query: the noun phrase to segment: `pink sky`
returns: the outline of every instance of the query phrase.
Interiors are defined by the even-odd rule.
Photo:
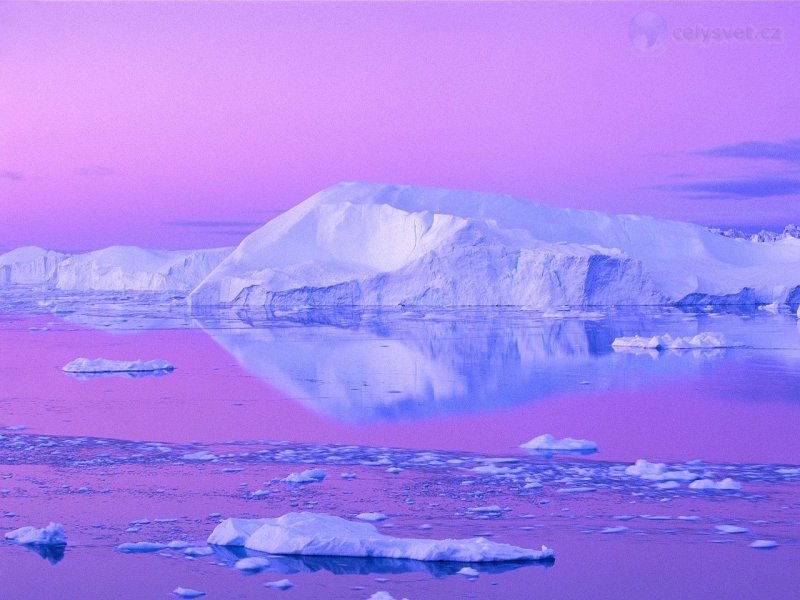
[[[342,180],[367,180],[502,192],[563,206],[651,214],[706,223],[758,227],[800,222],[800,84],[796,75],[800,50],[800,8],[794,3],[673,4],[391,3],[1,3],[0,19],[0,250],[30,243],[69,251],[122,243],[159,247],[204,247],[237,243],[245,233],[320,189]],[[642,11],[659,13],[666,23],[658,53],[637,53],[629,40],[630,21]],[[752,28],[757,39],[686,41],[685,29]]]

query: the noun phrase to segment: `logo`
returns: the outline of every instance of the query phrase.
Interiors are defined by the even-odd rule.
[[[657,56],[663,53],[666,47],[667,31],[667,23],[663,16],[657,13],[651,12],[641,12],[632,19],[629,25],[629,38],[633,51],[638,54],[648,56]]]

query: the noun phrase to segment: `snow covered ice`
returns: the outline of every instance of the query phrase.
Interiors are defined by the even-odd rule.
[[[596,443],[588,440],[569,438],[557,439],[549,434],[543,434],[521,445],[520,448],[543,453],[567,453],[590,454],[596,452],[598,448]]]
[[[22,527],[5,534],[5,539],[23,545],[65,546],[67,543],[63,525],[52,522],[43,528],[38,528],[31,526]]]
[[[157,359],[145,361],[141,360],[128,361],[122,360],[112,360],[100,358],[93,359],[85,358],[78,358],[64,365],[62,370],[67,373],[118,373],[157,372],[155,371],[170,372],[174,370],[174,365],[163,359]]]
[[[227,519],[217,526],[207,540],[209,544],[224,546],[243,546],[248,549],[275,554],[387,558],[430,561],[477,562],[554,560],[554,551],[543,546],[541,550],[534,550],[493,542],[480,537],[460,540],[438,540],[398,538],[382,534],[371,524],[353,522],[332,515],[304,512],[287,514],[276,518],[254,519]]]

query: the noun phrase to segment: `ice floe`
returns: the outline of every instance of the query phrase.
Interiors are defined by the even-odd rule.
[[[530,451],[545,454],[567,453],[568,454],[590,454],[598,451],[598,446],[595,442],[583,439],[565,438],[561,439],[557,439],[550,434],[543,434],[521,445],[520,448]]]
[[[725,478],[718,482],[705,478],[693,481],[689,484],[689,488],[694,490],[715,491],[734,491],[741,490],[743,486],[740,482],[736,481],[731,478]]]
[[[625,474],[641,478],[645,480],[662,482],[671,481],[693,481],[700,478],[700,476],[690,471],[682,469],[674,470],[670,470],[666,464],[662,463],[652,463],[644,459],[637,459],[633,465],[628,466],[624,469]]]
[[[43,528],[38,528],[31,526],[25,526],[5,534],[5,539],[23,545],[58,546],[65,546],[67,543],[63,525],[52,522]]]
[[[239,546],[272,554],[337,556],[409,559],[424,561],[479,562],[554,560],[554,551],[543,546],[541,550],[533,550],[490,541],[480,537],[460,540],[438,540],[399,538],[381,534],[372,524],[352,522],[336,516],[319,513],[289,513],[277,518],[253,519],[227,519],[217,526],[208,539],[208,544],[226,546]]]
[[[724,524],[726,525],[716,525],[715,528],[719,533],[734,534],[746,533],[750,530],[739,526],[730,525]]]
[[[126,372],[152,372],[156,371],[169,372],[174,370],[175,366],[163,359],[157,359],[145,361],[141,360],[125,361],[127,360],[112,360],[101,358],[91,359],[82,357],[73,360],[62,367],[63,371],[69,373],[103,373]]]
[[[757,549],[771,549],[776,547],[780,544],[773,540],[766,540],[760,539],[754,541],[749,544],[749,547]]]
[[[123,543],[117,546],[118,551],[126,553],[149,553],[158,551],[168,547],[164,544],[153,542],[142,541],[140,542],[135,542]]]
[[[724,334],[717,332],[702,332],[692,337],[673,337],[669,334],[650,336],[652,337],[642,336],[618,337],[613,340],[612,346],[615,350],[636,349],[642,349],[659,351],[668,350],[695,349],[727,348],[732,346],[727,340]]]
[[[256,572],[265,569],[270,564],[268,559],[261,557],[246,557],[237,561],[234,566],[237,570],[248,572]]]
[[[180,598],[190,599],[197,598],[207,595],[201,591],[188,588],[178,587],[173,590],[172,594]]]
[[[271,581],[264,584],[265,587],[275,589],[283,590],[287,590],[295,586],[289,579],[280,579],[282,580]]]
[[[292,484],[302,484],[317,483],[323,481],[326,476],[326,471],[319,469],[311,469],[300,472],[294,472],[281,480],[281,481]]]
[[[389,517],[383,513],[377,512],[365,512],[357,515],[356,514],[356,518],[362,521],[371,522],[378,522],[387,520]]]

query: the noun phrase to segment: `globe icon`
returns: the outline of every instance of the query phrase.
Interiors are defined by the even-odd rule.
[[[657,55],[662,54],[666,46],[667,30],[667,23],[663,16],[654,12],[641,12],[632,19],[629,25],[629,38],[633,49],[637,54],[646,55]]]

